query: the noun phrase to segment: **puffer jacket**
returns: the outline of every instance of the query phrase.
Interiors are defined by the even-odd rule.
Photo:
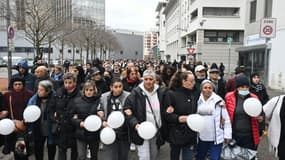
[[[233,125],[234,119],[234,114],[236,106],[236,95],[237,90],[230,92],[226,95],[225,99],[226,103],[226,107],[230,117],[231,122]],[[257,120],[257,119],[253,117],[252,116],[251,121],[252,134],[254,142],[255,145],[259,144],[260,140],[259,131]],[[248,97],[258,98],[257,96],[251,93],[250,94]]]
[[[95,140],[99,140],[99,131],[94,132],[90,132],[88,131],[84,128],[80,127],[80,123],[86,119],[89,115],[97,115],[98,110],[99,111],[103,111],[103,110],[100,103],[100,96],[88,97],[86,97],[82,95],[82,96],[75,98],[74,103],[70,112],[72,117],[71,116],[71,121],[72,125],[74,125],[76,129],[75,132],[75,136],[76,138],[86,142],[94,141]],[[77,115],[77,118],[74,118],[74,115]]]

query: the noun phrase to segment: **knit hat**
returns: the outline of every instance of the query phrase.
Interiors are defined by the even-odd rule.
[[[219,72],[219,71],[218,67],[216,63],[213,63],[210,68],[209,73],[214,72]]]
[[[239,75],[241,76],[236,77],[236,88],[243,86],[250,86],[250,83],[248,77],[244,75]]]

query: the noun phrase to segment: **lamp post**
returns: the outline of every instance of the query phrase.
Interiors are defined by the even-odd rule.
[[[8,59],[8,63],[7,67],[8,73],[8,79],[10,82],[12,75],[12,52],[10,48],[10,41],[12,38],[13,37],[9,36],[10,29],[8,29],[10,25],[10,16],[11,18],[10,11],[10,4],[9,0],[6,0],[6,6],[7,10],[6,14],[6,18],[7,34],[7,43]]]

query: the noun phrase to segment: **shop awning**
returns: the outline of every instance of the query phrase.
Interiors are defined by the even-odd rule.
[[[245,46],[239,47],[234,50],[237,52],[244,52],[254,50],[258,50],[265,49],[266,48],[266,44],[262,44],[258,45],[250,46]]]

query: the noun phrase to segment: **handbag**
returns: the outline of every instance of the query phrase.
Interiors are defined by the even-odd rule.
[[[165,143],[165,141],[160,130],[160,128],[156,119],[156,117],[153,111],[152,105],[151,104],[149,99],[145,94],[145,98],[146,98],[148,103],[149,103],[150,108],[154,118],[156,127],[158,129],[156,135],[156,143],[158,147],[159,147]]]
[[[223,145],[220,159],[223,160],[248,160],[252,159],[256,156],[257,152],[257,151],[241,147],[235,144],[235,141],[234,141],[229,144],[225,144]]]
[[[16,143],[15,142],[15,147],[14,154],[16,154],[18,156],[22,157],[26,157],[28,154],[27,149],[26,142],[24,138],[25,137],[18,137]]]

